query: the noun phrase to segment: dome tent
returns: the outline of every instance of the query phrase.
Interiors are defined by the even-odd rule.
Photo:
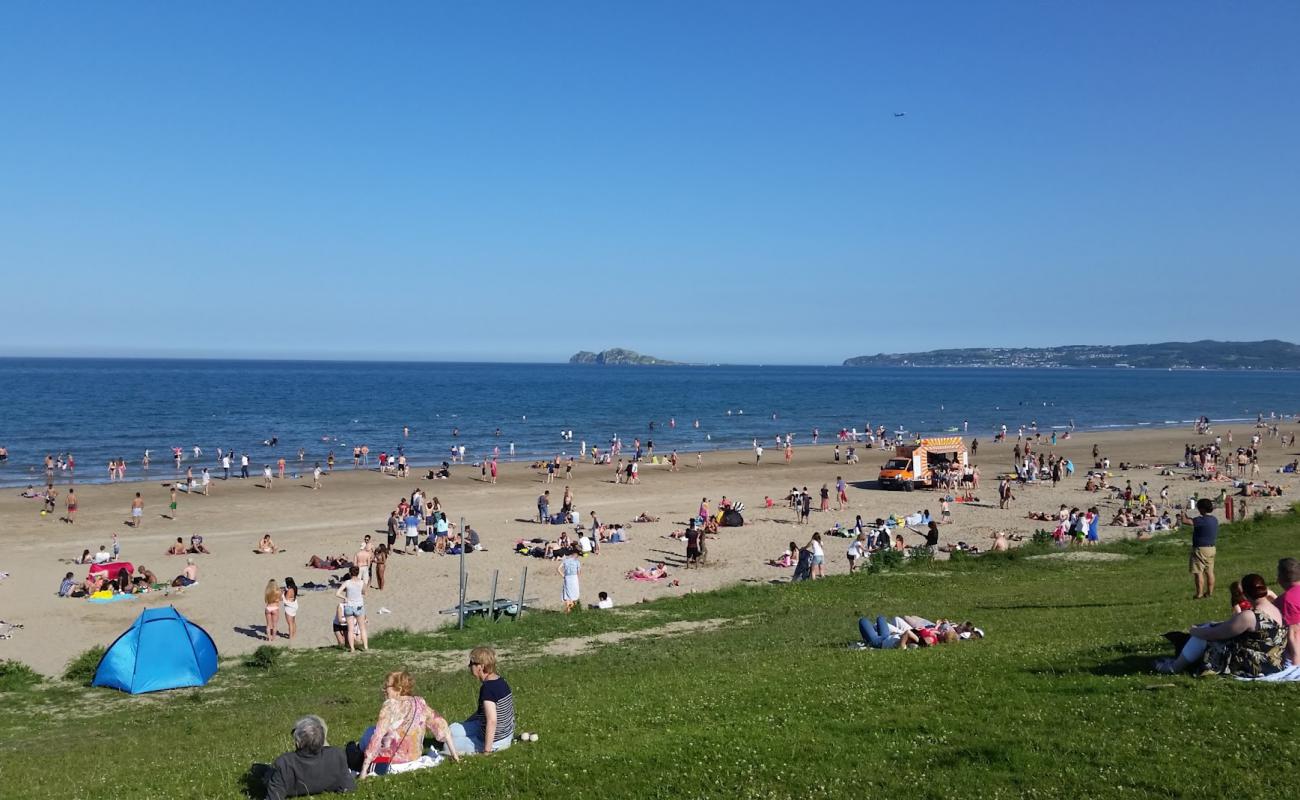
[[[188,620],[173,606],[144,610],[135,621],[107,650],[97,666],[92,685],[115,688],[131,694],[137,694],[205,684],[217,670],[217,649],[211,637],[204,629]]]

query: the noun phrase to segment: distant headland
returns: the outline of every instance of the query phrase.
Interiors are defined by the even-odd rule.
[[[586,351],[581,351],[573,355],[569,360],[569,364],[577,364],[611,366],[665,366],[680,365],[680,363],[640,354],[634,351],[621,348],[612,348],[597,353]]]
[[[1300,345],[1278,340],[1235,342],[1201,340],[1193,342],[1121,345],[1076,345],[1040,348],[980,348],[946,349],[921,352],[854,357],[844,361],[844,366],[986,367],[1101,367],[1171,369],[1225,369],[1292,370],[1300,369]]]

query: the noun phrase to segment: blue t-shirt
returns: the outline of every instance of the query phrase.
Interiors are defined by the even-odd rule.
[[[514,730],[514,714],[512,693],[506,681],[500,677],[482,682],[480,689],[478,710],[472,719],[486,724],[484,702],[494,702],[496,706],[496,724],[494,743],[512,740]]]
[[[1193,519],[1192,547],[1216,547],[1218,532],[1218,519],[1212,515],[1202,515]]]

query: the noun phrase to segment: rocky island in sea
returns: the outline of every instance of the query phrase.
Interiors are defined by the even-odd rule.
[[[638,353],[634,351],[621,348],[611,348],[597,353],[586,351],[581,351],[573,355],[569,360],[569,364],[581,364],[611,366],[654,366],[679,365],[680,363]]]

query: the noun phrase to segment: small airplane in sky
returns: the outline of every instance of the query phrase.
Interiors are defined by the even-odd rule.
[[[894,112],[893,115],[896,118],[898,118],[906,116],[906,112]]]

